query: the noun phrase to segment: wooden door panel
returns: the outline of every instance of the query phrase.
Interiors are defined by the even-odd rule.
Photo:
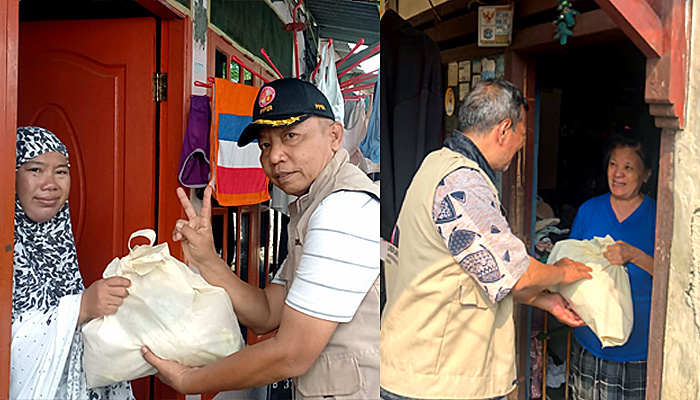
[[[89,201],[99,205],[97,209],[103,217],[98,224],[85,225],[85,216],[88,205],[86,201],[88,188],[103,181],[124,184],[124,141],[123,110],[119,110],[119,103],[124,103],[124,67],[108,69],[102,68],[92,60],[76,57],[66,52],[33,58],[27,65],[22,65],[21,74],[40,76],[45,73],[45,79],[52,81],[68,80],[77,84],[72,88],[87,98],[99,97],[103,93],[115,92],[112,103],[87,118],[83,117],[81,110],[86,107],[84,100],[73,97],[61,99],[65,89],[59,85],[49,85],[44,89],[44,80],[31,80],[27,86],[21,83],[22,93],[42,91],[42,96],[32,96],[21,102],[20,123],[45,127],[58,135],[68,148],[70,160],[72,181],[70,199],[71,213],[75,238],[82,257],[83,236],[91,243],[90,252],[104,256],[97,260],[103,261],[119,252],[121,246],[116,241],[98,240],[92,241],[87,238],[104,238],[107,231],[114,237],[122,237],[122,223],[114,220],[120,215],[119,210],[124,208],[123,193],[118,191],[115,196],[110,196],[111,190],[92,190]],[[80,132],[89,132],[92,126],[101,126],[99,137],[92,137]],[[24,113],[33,110],[33,114],[25,120]],[[52,99],[60,99],[58,104],[54,103]],[[112,218],[104,218],[108,214]]]
[[[154,226],[155,210],[155,105],[151,94],[152,76],[155,71],[155,21],[151,18],[131,19],[24,22],[20,24],[19,98],[18,125],[37,125],[51,130],[67,145],[70,154],[72,186],[69,200],[81,271],[87,286],[99,277],[110,259],[127,253],[126,241],[133,230]]]

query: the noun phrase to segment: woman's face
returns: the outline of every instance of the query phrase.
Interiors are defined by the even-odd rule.
[[[33,221],[39,223],[46,222],[56,215],[68,198],[70,187],[69,165],[66,158],[63,154],[55,152],[48,152],[40,155],[22,164],[16,172],[16,193],[20,203],[26,214]]]
[[[643,162],[635,150],[629,147],[618,147],[613,150],[610,157],[607,174],[609,187],[612,195],[617,199],[628,200],[638,196],[642,185],[649,177],[651,171],[646,171],[644,167]]]

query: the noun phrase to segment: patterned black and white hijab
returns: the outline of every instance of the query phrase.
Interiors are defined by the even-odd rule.
[[[37,223],[28,218],[16,195],[15,204],[14,235],[14,277],[12,322],[31,309],[46,312],[51,308],[57,306],[61,297],[72,294],[79,294],[85,289],[78,267],[78,262],[67,201],[53,218],[43,223]],[[39,155],[50,152],[62,153],[68,160],[67,148],[53,133],[41,127],[20,127],[17,131],[16,168]]]

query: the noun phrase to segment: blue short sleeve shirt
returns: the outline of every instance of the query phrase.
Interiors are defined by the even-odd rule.
[[[587,200],[580,208],[572,225],[570,239],[588,240],[609,235],[616,241],[620,240],[640,249],[650,256],[654,256],[656,216],[656,202],[646,195],[641,204],[631,215],[621,222],[617,218],[610,202],[610,193]],[[589,327],[575,328],[574,335],[580,344],[598,358],[620,362],[647,360],[652,284],[652,276],[633,263],[627,263],[634,310],[634,324],[628,342],[621,346],[602,348],[600,341]]]

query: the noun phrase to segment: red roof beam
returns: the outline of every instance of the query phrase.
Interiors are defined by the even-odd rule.
[[[646,0],[596,0],[597,3],[642,52],[647,57],[660,57],[664,52],[663,37],[664,31],[662,22],[659,16],[649,4]]]
[[[375,71],[368,72],[357,76],[342,82],[340,82],[340,87],[342,88],[355,84],[362,82],[377,76],[376,72],[379,70],[373,70]]]
[[[374,88],[375,84],[374,83],[370,83],[370,84],[355,86],[343,89],[341,89],[341,93],[345,94],[347,93],[351,93],[351,92]]]

